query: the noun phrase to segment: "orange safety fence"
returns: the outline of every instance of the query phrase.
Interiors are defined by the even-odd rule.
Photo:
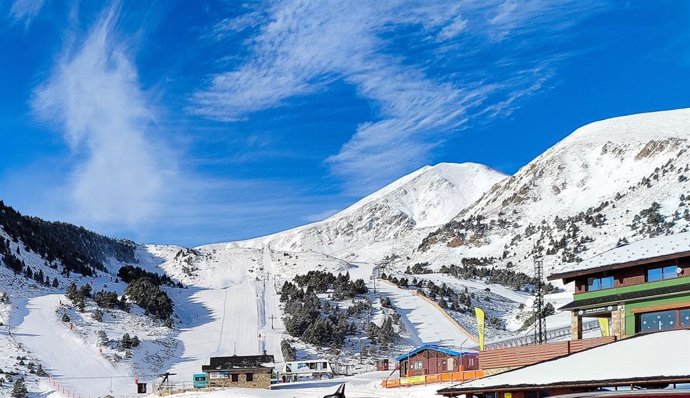
[[[485,370],[478,370],[472,371],[463,371],[448,373],[444,373],[428,375],[411,376],[398,379],[385,379],[381,381],[381,386],[385,388],[397,388],[403,386],[411,386],[415,385],[454,381],[455,382],[462,382],[481,378],[485,376]]]

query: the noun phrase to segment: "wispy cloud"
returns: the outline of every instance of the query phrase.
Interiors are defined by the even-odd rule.
[[[77,163],[71,177],[70,194],[75,210],[83,220],[132,225],[140,222],[155,213],[159,196],[163,194],[166,179],[173,173],[173,165],[162,161],[167,148],[153,141],[150,133],[155,121],[154,108],[139,85],[136,69],[130,60],[125,47],[116,40],[114,29],[118,9],[113,7],[99,22],[80,46],[65,49],[54,67],[50,78],[35,91],[32,106],[36,114],[45,121],[54,123],[69,143]]]
[[[45,0],[15,0],[12,5],[10,11],[10,16],[16,20],[20,21],[24,21],[28,25],[35,16],[37,16],[40,11],[44,6]]]
[[[508,113],[518,105],[518,100],[545,88],[545,77],[552,75],[553,61],[562,58],[562,54],[546,54],[543,59],[503,59],[501,49],[513,40],[515,46],[525,46],[525,34],[540,32],[530,40],[546,40],[565,26],[565,21],[577,20],[589,6],[586,2],[530,0],[525,2],[497,1],[479,4],[473,1],[415,1],[391,0],[358,3],[355,7],[350,2],[317,0],[288,0],[269,3],[268,11],[263,14],[252,13],[250,18],[240,17],[216,26],[230,35],[252,23],[260,27],[257,34],[247,41],[251,49],[251,58],[239,66],[212,76],[207,87],[194,96],[194,112],[222,121],[238,120],[257,110],[285,106],[287,99],[317,92],[336,79],[342,79],[355,86],[362,97],[369,99],[378,114],[376,119],[362,122],[341,150],[326,160],[334,174],[344,179],[350,192],[366,193],[429,160],[433,148],[443,142],[448,132],[456,131],[476,114],[495,115]],[[435,57],[445,57],[458,64],[459,72],[465,63],[474,65],[474,70],[449,76],[433,71]],[[433,48],[422,56],[416,56],[391,38],[393,31],[413,38],[417,46]],[[536,70],[543,72],[539,77],[529,73]],[[493,54],[488,51],[493,46],[498,49]]]

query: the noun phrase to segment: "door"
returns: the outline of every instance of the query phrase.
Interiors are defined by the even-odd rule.
[[[447,361],[447,371],[453,371],[455,367],[455,359],[453,358],[449,358]]]

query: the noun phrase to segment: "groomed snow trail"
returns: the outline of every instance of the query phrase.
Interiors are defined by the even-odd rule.
[[[436,344],[459,348],[461,345],[468,348],[475,345],[446,315],[427,301],[415,295],[413,291],[398,288],[386,281],[380,281],[377,285],[377,292],[381,295],[389,298],[400,315],[408,331],[412,336],[412,344]]]
[[[238,285],[229,286],[225,288],[200,290],[192,295],[187,303],[178,303],[177,311],[185,313],[186,317],[191,317],[187,327],[183,327],[177,338],[182,343],[183,351],[178,362],[172,365],[169,371],[176,374],[172,380],[178,382],[190,382],[193,374],[201,371],[201,366],[208,363],[210,356],[250,355],[259,353],[260,343],[258,339],[258,317],[255,304],[256,296],[254,286],[250,283],[242,283]],[[201,309],[207,310],[209,314],[205,320]],[[202,319],[194,321],[198,314]]]
[[[26,304],[26,313],[15,311],[12,316],[13,336],[44,364],[44,369],[61,385],[73,393],[79,394],[83,398],[108,395],[117,396],[135,395],[136,391],[134,379],[126,365],[115,366],[100,355],[97,347],[88,344],[65,324],[58,320],[55,312],[63,295],[53,294],[30,299]]]
[[[261,354],[264,349],[273,356],[278,364],[283,362],[280,346],[284,329],[278,298],[274,284],[275,277],[271,251],[265,247],[261,263],[264,269],[260,272],[247,272],[239,267],[232,268],[233,258],[223,258],[221,262],[221,275],[211,280],[201,281],[207,287],[201,287],[187,299],[176,301],[176,312],[185,320],[177,339],[181,342],[182,354],[171,367],[169,371],[177,374],[173,377],[173,382],[190,382],[193,374],[201,371],[201,366],[208,363],[211,356],[254,355]]]

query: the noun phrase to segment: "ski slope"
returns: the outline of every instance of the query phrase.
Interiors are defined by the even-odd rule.
[[[475,346],[474,342],[443,312],[419,296],[415,296],[413,291],[399,288],[386,281],[381,281],[377,285],[377,291],[381,296],[389,298],[400,315],[405,326],[412,337],[412,343],[416,345],[423,344],[437,344],[457,348]]]
[[[95,346],[89,345],[65,324],[58,320],[55,312],[64,296],[55,294],[31,298],[23,305],[19,305],[12,315],[11,321],[14,338],[41,361],[46,371],[66,389],[83,397],[91,397],[108,395],[119,396],[132,395],[136,393],[136,387],[127,365],[115,366],[102,357]]]
[[[274,355],[277,363],[283,362],[280,345],[284,329],[274,282],[273,263],[270,250],[265,249],[258,268],[264,271],[257,276],[253,271],[243,275],[238,267],[233,268],[234,259],[220,258],[218,268],[233,274],[232,277],[223,277],[224,272],[210,280],[202,280],[199,284],[207,287],[192,287],[186,290],[195,290],[188,298],[177,301],[177,312],[183,319],[183,326],[177,338],[182,347],[182,352],[178,360],[171,364],[169,371],[177,374],[171,378],[173,382],[189,382],[192,378],[193,373],[200,372],[203,364],[209,364],[209,357],[239,355],[257,355],[266,350],[268,354]],[[230,284],[222,287],[216,286],[219,280]]]

